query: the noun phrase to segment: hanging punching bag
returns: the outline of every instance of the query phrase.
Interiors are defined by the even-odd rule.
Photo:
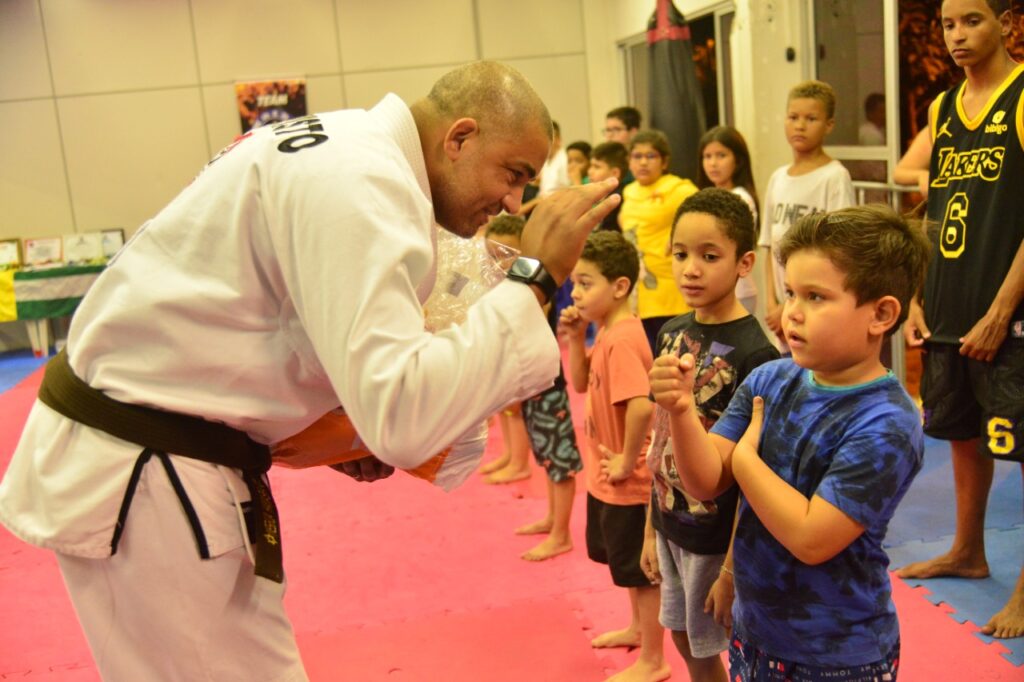
[[[677,175],[692,180],[697,177],[697,145],[706,128],[705,109],[702,90],[696,76],[689,28],[683,16],[670,0],[657,0],[656,10],[648,22],[647,39],[650,59],[649,82],[650,101],[649,106],[650,127],[658,129],[666,134],[670,142],[672,153],[669,171]]]

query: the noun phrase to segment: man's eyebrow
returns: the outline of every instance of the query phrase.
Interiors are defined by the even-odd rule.
[[[539,172],[529,163],[524,161],[521,161],[516,163],[524,172],[526,172],[529,178],[535,178]]]

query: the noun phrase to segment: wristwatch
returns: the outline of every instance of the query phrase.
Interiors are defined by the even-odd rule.
[[[526,284],[533,284],[539,287],[549,303],[552,300],[559,286],[558,284],[538,259],[520,256],[513,263],[507,275],[508,279]]]

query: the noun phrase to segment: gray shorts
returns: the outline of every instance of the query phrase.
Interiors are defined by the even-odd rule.
[[[715,656],[729,648],[729,632],[714,621],[713,614],[704,612],[704,604],[711,587],[717,578],[725,557],[725,554],[707,555],[693,554],[668,541],[658,532],[657,537],[658,558],[662,581],[660,586],[661,600],[660,622],[666,628],[677,632],[686,631],[694,658],[706,658]]]

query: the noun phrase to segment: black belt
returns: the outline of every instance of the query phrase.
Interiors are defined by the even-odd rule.
[[[222,424],[211,422],[198,417],[120,402],[91,387],[73,373],[64,350],[47,363],[43,382],[38,395],[39,400],[66,417],[125,441],[135,443],[157,453],[169,453],[240,470],[259,515],[253,546],[256,574],[278,583],[283,582],[283,566],[278,513],[265,475],[271,465],[270,447],[255,442],[243,432]],[[111,548],[116,552],[116,541]]]

